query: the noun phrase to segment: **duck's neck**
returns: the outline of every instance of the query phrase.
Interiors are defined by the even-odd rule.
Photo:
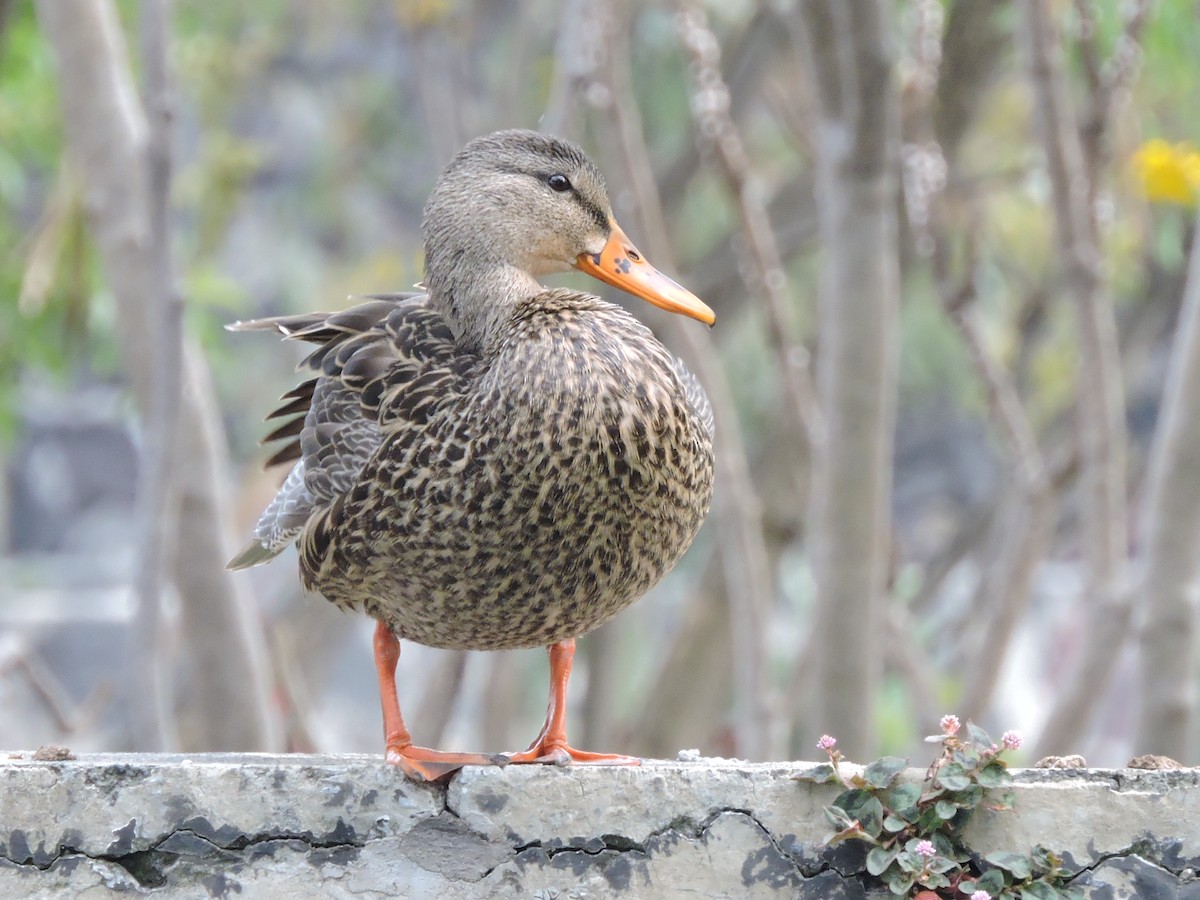
[[[427,272],[426,281],[432,302],[442,314],[462,349],[485,353],[499,339],[516,306],[521,302],[541,292],[544,288],[531,274],[510,265],[499,263],[483,267],[465,266],[450,269],[445,273]]]

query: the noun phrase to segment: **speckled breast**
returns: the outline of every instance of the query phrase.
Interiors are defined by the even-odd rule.
[[[495,358],[464,379],[463,391],[433,412],[423,429],[401,428],[391,435],[360,478],[359,502],[345,503],[340,539],[314,575],[315,587],[339,604],[361,608],[390,625],[399,636],[432,646],[465,649],[503,649],[545,645],[592,630],[641,596],[681,559],[707,514],[714,480],[710,428],[690,401],[668,352],[629,316],[593,329],[561,311],[550,321],[529,322],[527,331],[515,333]]]

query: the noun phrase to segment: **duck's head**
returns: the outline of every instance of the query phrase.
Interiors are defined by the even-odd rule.
[[[704,303],[646,261],[615,221],[602,174],[580,149],[566,141],[531,131],[509,130],[480,137],[467,144],[444,171],[425,208],[423,223],[427,283],[434,296],[444,295],[456,306],[479,285],[524,281],[533,286],[541,275],[576,268],[667,310],[687,315],[711,325],[716,316]],[[477,289],[467,303],[486,302]]]

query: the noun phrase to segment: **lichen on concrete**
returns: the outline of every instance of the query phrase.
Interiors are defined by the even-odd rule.
[[[158,897],[352,897],[465,898],[525,896],[542,898],[673,897],[688,891],[711,897],[867,898],[881,895],[864,872],[861,847],[824,848],[824,807],[835,790],[794,780],[812,764],[749,764],[716,760],[649,763],[641,767],[517,767],[464,770],[444,785],[415,785],[374,756],[93,755],[74,760],[0,759],[0,897],[59,898],[135,895]],[[983,853],[1002,848],[1024,852],[1041,842],[1064,853],[1090,898],[1200,898],[1200,781],[1195,772],[1075,771],[1017,773],[1017,811],[980,813],[970,827],[969,842]]]

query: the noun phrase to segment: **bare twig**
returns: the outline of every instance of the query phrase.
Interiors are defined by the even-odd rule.
[[[726,726],[733,688],[733,664],[728,622],[730,618],[729,602],[725,593],[727,582],[721,578],[722,556],[714,554],[708,558],[698,582],[699,588],[685,605],[673,641],[658,655],[660,662],[652,677],[654,688],[627,727],[629,745],[645,755],[667,759],[684,747],[700,747],[711,756],[725,750],[717,746],[718,736]],[[738,752],[736,745],[727,752]]]
[[[295,651],[296,638],[280,628],[271,634],[272,658],[277,682],[280,686],[282,695],[280,699],[284,706],[285,749],[291,752],[317,752],[321,749],[315,735],[316,712],[315,705],[306,675],[300,664],[300,655]]]
[[[1063,262],[1066,289],[1075,302],[1080,348],[1078,426],[1082,464],[1082,525],[1089,624],[1086,639],[1070,685],[1057,695],[1056,707],[1038,744],[1038,753],[1064,752],[1084,729],[1106,686],[1113,656],[1125,636],[1131,609],[1121,586],[1126,554],[1126,520],[1124,400],[1114,310],[1107,292],[1090,199],[1093,191],[1063,69],[1059,31],[1047,0],[1024,0],[1024,40],[1035,100],[1035,114],[1049,174],[1059,253]]]
[[[105,680],[95,684],[87,698],[80,704],[75,703],[66,688],[33,648],[29,647],[23,636],[9,636],[8,640],[0,643],[0,677],[19,670],[23,672],[32,690],[48,711],[59,731],[66,736],[87,731],[108,705],[112,695],[112,684]]]
[[[142,7],[143,92],[149,130],[147,147],[150,278],[151,295],[145,298],[152,327],[152,366],[158,371],[145,428],[146,438],[140,485],[139,516],[139,558],[134,589],[136,600],[129,674],[129,696],[138,700],[132,704],[132,727],[135,747],[146,751],[165,750],[174,740],[158,650],[162,642],[162,593],[173,493],[172,474],[182,376],[182,301],[175,284],[171,253],[170,187],[171,183],[171,139],[174,108],[167,57],[171,13],[169,0],[146,0]]]
[[[744,293],[745,278],[739,261],[747,255],[739,250],[741,234],[735,231],[725,234],[692,263],[689,275],[690,287],[724,318],[726,310],[735,311]],[[818,221],[813,197],[814,187],[811,172],[804,172],[780,186],[768,202],[768,219],[778,223],[775,234],[785,265],[803,251],[811,249],[818,234]]]
[[[773,739],[769,726],[771,698],[766,672],[766,623],[774,595],[773,574],[763,534],[761,505],[755,492],[731,394],[709,335],[671,320],[669,325],[686,348],[685,358],[708,391],[717,424],[718,493],[714,520],[723,537],[720,541],[729,598],[734,651],[735,711],[739,755],[754,759],[770,756]],[[621,161],[625,182],[631,185],[645,245],[659,264],[672,269],[673,254],[660,197],[647,150],[632,85],[626,34],[629,22],[627,5],[616,0],[610,4],[606,28],[601,33],[606,51],[599,92],[588,91],[589,98],[608,96],[601,108],[611,118],[616,136],[615,157]]]
[[[1109,59],[1102,61],[1099,49],[1093,0],[1076,0],[1075,5],[1079,21],[1079,44],[1088,90],[1084,111],[1079,127],[1089,189],[1089,212],[1096,229],[1096,203],[1101,171],[1111,160],[1112,150],[1110,138],[1111,125],[1117,118],[1120,106],[1126,98],[1128,85],[1136,75],[1140,64],[1141,36],[1152,4],[1151,0],[1134,0],[1121,6],[1126,11],[1123,27]]]
[[[932,112],[935,137],[946,159],[952,163],[957,157],[962,140],[982,110],[986,109],[985,96],[1005,64],[1011,44],[1010,0],[956,0],[950,7],[947,15],[937,87],[937,104]]]
[[[547,133],[566,136],[576,133],[580,107],[577,96],[586,85],[595,81],[602,51],[598,42],[588,39],[587,33],[599,25],[597,20],[601,15],[596,4],[578,0],[568,0],[563,4],[555,50],[555,66],[546,109],[539,126]]]
[[[1085,78],[1090,92],[1100,91],[1103,82],[1101,60],[1098,44],[1098,31],[1095,10],[1095,0],[1074,0],[1074,6],[1077,19],[1077,28],[1075,36]]]
[[[938,598],[949,575],[983,543],[985,536],[993,530],[996,516],[993,504],[978,503],[970,510],[964,520],[953,532],[950,538],[923,566],[922,583],[909,604],[915,614],[924,615],[931,609]]]
[[[826,439],[818,446],[815,458],[809,537],[818,597],[816,632],[819,650],[816,683],[820,727],[836,734],[851,755],[866,756],[876,751],[873,708],[878,693],[889,540],[890,461],[893,439],[899,276],[894,176],[898,142],[898,101],[885,25],[885,2],[840,3],[835,0],[803,0],[795,17],[820,102],[817,148],[817,180],[823,254],[820,279],[820,350],[816,375],[820,404],[827,418]]]
[[[456,56],[448,50],[446,30],[440,22],[413,21],[409,10],[402,4],[395,7],[410,37],[415,58],[414,75],[424,113],[430,148],[439,168],[447,164],[465,141],[467,135],[464,126],[462,104],[458,100],[468,93],[462,89],[460,74],[455,67]]]
[[[625,668],[620,664],[621,649],[629,637],[624,631],[628,619],[618,617],[588,635],[581,645],[587,669],[587,691],[583,699],[580,722],[583,746],[599,747],[610,743],[614,738],[616,703],[620,687],[626,676]]]
[[[468,658],[467,650],[441,651],[428,667],[423,669],[423,679],[421,699],[413,718],[413,733],[431,746],[437,746],[441,743],[462,693]]]
[[[76,729],[77,711],[74,704],[65,688],[55,675],[34,652],[26,650],[16,661],[14,668],[19,668],[24,672],[31,686],[51,715],[61,732],[68,735],[74,733]]]
[[[894,604],[889,607],[885,618],[887,666],[898,674],[906,684],[911,718],[922,727],[932,727],[939,716],[938,697],[935,681],[925,654],[919,650],[910,625],[910,617],[903,606]]]
[[[987,620],[970,655],[971,663],[961,705],[964,715],[979,720],[986,711],[1013,635],[1028,605],[1034,575],[1043,555],[1051,525],[1052,497],[1045,465],[1031,424],[1011,380],[987,350],[973,316],[975,262],[973,249],[969,255],[966,274],[956,288],[948,278],[945,245],[948,237],[940,218],[935,225],[938,247],[934,255],[934,266],[941,289],[944,308],[966,345],[975,370],[986,390],[989,416],[1004,440],[1016,490],[1005,493],[1000,513],[994,518],[992,532],[995,549],[983,573],[979,606]]]
[[[1171,356],[1171,366],[1164,391],[1160,424],[1156,431],[1149,469],[1147,498],[1141,514],[1145,536],[1145,553],[1138,582],[1138,604],[1145,618],[1141,638],[1142,706],[1137,744],[1142,750],[1187,759],[1195,756],[1192,733],[1197,704],[1195,639],[1197,618],[1194,590],[1198,575],[1196,548],[1200,541],[1200,228],[1195,230],[1179,325]]]
[[[160,295],[151,258],[150,191],[147,152],[149,125],[134,89],[128,56],[114,7],[106,0],[82,0],[69,4],[43,0],[36,9],[56,60],[67,146],[85,189],[85,208],[118,309],[123,360],[140,412],[149,421],[161,373],[146,305]],[[181,626],[188,639],[183,649],[193,664],[194,678],[185,687],[187,708],[199,723],[192,739],[183,741],[187,749],[262,749],[275,747],[277,716],[267,701],[269,672],[260,624],[253,620],[249,602],[223,568],[228,552],[222,528],[221,433],[204,362],[189,344],[178,364],[184,367],[179,411],[181,432],[188,434],[176,471],[180,508],[170,527],[175,534],[172,572],[181,597]]]
[[[774,69],[770,62],[777,57],[772,51],[787,38],[786,22],[790,15],[775,9],[769,4],[756,4],[745,26],[728,41],[722,52],[730,101],[730,112],[735,121],[754,109],[757,98],[780,92],[769,89],[764,80]],[[700,169],[701,148],[697,142],[688,143],[663,169],[659,179],[660,191],[669,212],[674,213],[687,193],[687,187]],[[810,143],[804,125],[805,116],[791,108],[786,126],[795,130],[797,142],[806,146]],[[786,84],[785,91],[787,104],[796,104],[798,93],[792,84]]]
[[[735,199],[755,277],[746,287],[766,293],[769,332],[790,404],[808,439],[809,448],[823,440],[824,426],[816,400],[808,365],[809,355],[801,342],[795,320],[793,298],[777,239],[770,221],[762,189],[755,178],[747,151],[730,113],[730,93],[720,69],[720,47],[708,24],[704,8],[692,0],[679,0],[677,20],[678,33],[691,58],[690,72],[692,87],[691,108],[703,154],[715,162]]]

